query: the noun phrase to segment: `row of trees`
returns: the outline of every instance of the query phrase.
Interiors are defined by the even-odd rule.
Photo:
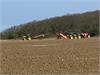
[[[32,36],[40,34],[47,34],[48,36],[52,36],[56,34],[56,33],[61,31],[64,32],[87,32],[93,35],[99,35],[99,12],[98,10],[96,11],[83,13],[81,14],[76,14],[66,15],[64,16],[51,18],[39,21],[35,21],[24,24],[18,25],[20,26],[15,26],[5,30],[6,31],[4,31],[0,33],[1,35],[1,39],[15,39],[20,38],[24,35],[28,35],[27,34]]]

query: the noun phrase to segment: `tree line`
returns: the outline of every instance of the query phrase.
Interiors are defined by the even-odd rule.
[[[40,21],[35,21],[29,22],[25,24],[21,24],[17,26],[14,26],[5,30],[0,33],[0,38],[3,39],[20,39],[22,36],[27,35],[33,36],[41,34],[44,34],[48,36],[49,37],[51,37],[55,36],[56,33],[61,32],[87,32],[91,34],[91,36],[95,36],[99,35],[99,10],[97,10],[95,11],[82,13],[74,14],[68,14],[63,16],[50,18],[49,19],[45,19]]]

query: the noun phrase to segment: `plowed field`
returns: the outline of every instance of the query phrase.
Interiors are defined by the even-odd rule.
[[[0,54],[0,65],[1,71],[0,69],[1,75],[6,74],[14,75],[15,74],[25,74],[29,75],[36,74],[71,74],[94,74],[98,73],[99,69],[99,38],[90,38],[88,39],[82,39],[64,40],[65,39],[59,40],[56,39],[36,40],[25,41],[21,40],[4,40],[0,41],[1,45]]]

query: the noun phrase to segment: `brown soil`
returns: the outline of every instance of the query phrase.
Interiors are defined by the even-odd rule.
[[[64,40],[56,40],[58,39],[52,40],[33,40],[29,41],[17,40],[6,40],[0,41],[1,45],[0,54],[1,52],[0,61],[1,65],[0,66],[1,70],[1,74],[11,74],[9,75],[18,74],[29,74],[27,75],[36,74],[93,74],[98,73],[99,69],[99,43],[98,38],[92,38],[88,39],[82,39]]]

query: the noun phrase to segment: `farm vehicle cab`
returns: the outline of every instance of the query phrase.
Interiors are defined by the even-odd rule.
[[[30,40],[33,39],[29,36],[23,36],[23,40]]]

